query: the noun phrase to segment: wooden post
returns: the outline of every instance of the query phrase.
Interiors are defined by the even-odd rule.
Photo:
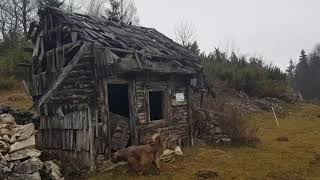
[[[205,92],[201,91],[201,95],[200,104],[200,109],[204,108],[203,107],[203,101],[204,93]]]
[[[193,104],[194,106],[192,95],[192,89],[189,84],[187,87],[187,96],[188,100],[187,104],[188,108],[188,112],[187,116],[189,128],[190,138],[191,147],[192,146],[194,145],[193,132],[193,115],[192,117],[193,111]]]
[[[88,131],[89,135],[89,139],[90,155],[90,172],[93,172],[94,171],[96,167],[95,166],[95,160],[94,155],[95,157],[94,146],[94,141],[93,126],[92,124],[93,118],[97,118],[93,116],[94,114],[94,112],[91,107],[90,109],[90,104],[88,107],[88,115],[89,127]]]
[[[271,107],[274,117],[276,121],[278,127],[279,127],[279,123],[276,115],[273,107]]]
[[[135,81],[133,80],[127,85],[129,86],[128,91],[129,100],[130,118],[130,127],[131,141],[131,145],[137,145],[138,143],[137,126],[137,115],[136,104],[136,100]]]
[[[297,90],[300,100],[303,101],[303,98],[299,90]]]
[[[108,94],[108,88],[107,81],[105,78],[102,82],[104,93],[104,98],[102,103],[104,104],[104,109],[103,120],[104,120],[103,125],[103,133],[105,138],[106,144],[105,152],[107,156],[108,159],[112,158],[111,157],[111,124],[109,114]]]

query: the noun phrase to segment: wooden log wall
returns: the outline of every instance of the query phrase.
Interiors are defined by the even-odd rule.
[[[153,80],[151,81],[137,80],[136,85],[136,107],[137,109],[140,144],[144,144],[150,141],[153,134],[160,131],[161,133],[163,143],[167,146],[171,146],[179,144],[184,145],[189,144],[187,117],[188,110],[187,107],[186,88],[184,83],[177,81],[172,80],[164,81],[159,81]],[[163,110],[165,117],[163,120],[150,121],[149,116],[149,91],[164,91],[164,98],[163,98],[165,105]],[[183,93],[186,99],[182,102],[177,102],[175,97],[176,93]]]

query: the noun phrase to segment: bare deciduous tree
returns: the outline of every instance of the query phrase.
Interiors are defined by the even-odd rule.
[[[36,0],[5,0],[0,2],[0,24],[1,34],[2,38],[17,36],[22,32],[24,36],[25,35],[27,34],[28,28],[31,21],[34,20],[36,14],[37,2]]]
[[[195,31],[193,26],[191,22],[186,19],[184,20],[182,20],[175,28],[175,37],[177,42],[184,46],[186,46],[193,41],[195,35]]]
[[[106,2],[103,0],[90,0],[88,5],[86,9],[86,14],[94,16],[103,16],[104,11],[102,10],[105,8]]]
[[[1,2],[0,3],[0,20],[1,28],[2,38],[7,38],[16,34],[20,31],[19,24],[20,26],[20,22],[19,20],[17,7],[15,6],[13,2],[15,0],[5,0]]]
[[[75,0],[68,0],[68,2],[66,2],[66,10],[69,12],[78,12],[81,8],[80,4],[79,6],[79,1]]]

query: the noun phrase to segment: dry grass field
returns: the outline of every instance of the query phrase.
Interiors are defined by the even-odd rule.
[[[183,149],[185,154],[182,158],[172,163],[168,163],[162,162],[161,172],[159,176],[154,176],[151,170],[150,174],[142,175],[127,174],[126,167],[121,167],[110,172],[102,172],[89,177],[90,180],[111,179],[199,179],[195,174],[200,170],[212,170],[218,174],[217,179],[254,179],[259,180],[268,179],[291,180],[309,179],[313,180],[320,179],[320,107],[312,104],[299,104],[297,105],[290,105],[288,108],[289,115],[283,118],[279,118],[280,127],[277,127],[274,119],[271,113],[265,113],[253,114],[246,118],[252,126],[257,126],[259,129],[258,135],[262,142],[255,147],[199,147]]]
[[[187,148],[183,149],[184,156],[171,163],[161,162],[161,172],[159,176],[155,176],[152,171],[148,174],[143,175],[127,174],[127,167],[120,167],[109,172],[98,172],[87,178],[91,180],[119,179],[199,179],[195,174],[201,170],[212,170],[219,175],[214,179],[254,179],[259,180],[268,179],[291,180],[309,179],[312,180],[320,180],[320,106],[309,104],[288,105],[288,115],[279,119],[280,127],[277,127],[272,114],[267,112],[252,114],[245,118],[251,126],[258,127],[258,136],[261,141],[256,147],[248,147],[244,146],[238,147],[201,147]],[[0,92],[0,104],[5,104],[17,108],[28,109],[31,105],[31,99],[20,90],[10,92]]]
[[[9,91],[7,90],[0,90],[0,105],[3,104],[7,105],[14,108],[20,108],[18,109],[28,110],[32,105],[32,101],[31,97],[26,95],[23,90],[21,86],[20,88],[20,85],[17,85],[17,88],[14,90]]]

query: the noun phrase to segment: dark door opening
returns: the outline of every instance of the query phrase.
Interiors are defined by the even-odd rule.
[[[150,121],[160,120],[163,119],[163,92],[161,91],[150,91],[149,94],[150,117]]]
[[[129,117],[129,106],[128,89],[128,85],[126,84],[108,84],[108,97],[109,111],[115,114],[130,118]]]

